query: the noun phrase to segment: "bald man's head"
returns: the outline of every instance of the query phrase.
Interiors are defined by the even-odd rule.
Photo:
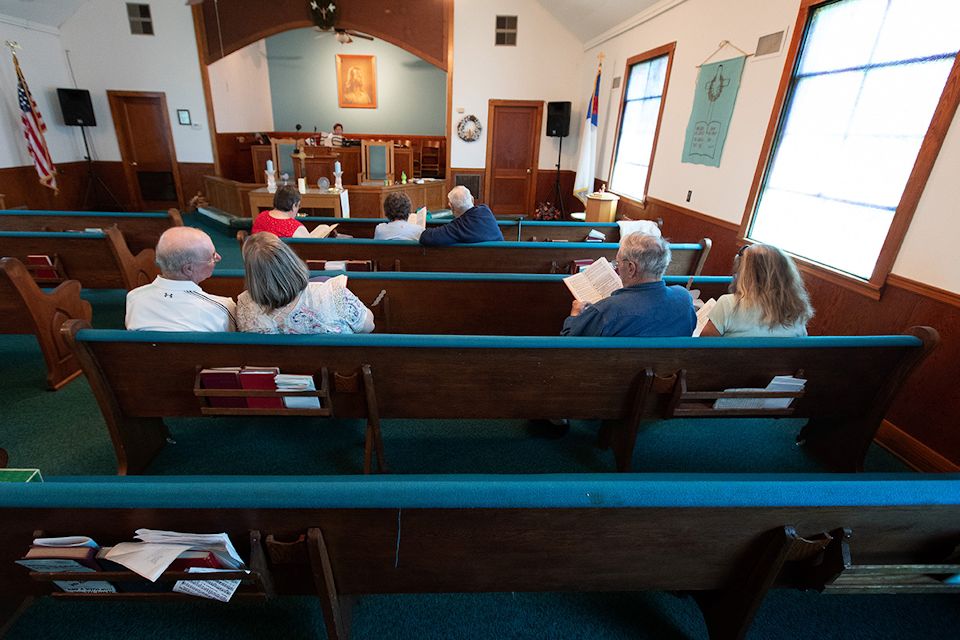
[[[156,262],[164,278],[172,280],[190,280],[198,284],[211,276],[214,266],[220,259],[211,239],[204,231],[190,227],[180,226],[168,229],[161,235],[156,248]]]

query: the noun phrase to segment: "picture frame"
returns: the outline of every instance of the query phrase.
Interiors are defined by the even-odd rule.
[[[371,55],[336,54],[338,103],[340,108],[360,108],[373,109],[377,108],[376,75],[376,57]]]
[[[191,117],[189,110],[185,109],[177,109],[177,120],[180,125],[188,126],[192,125]]]

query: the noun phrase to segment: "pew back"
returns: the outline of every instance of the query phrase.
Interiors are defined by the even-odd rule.
[[[730,604],[722,613],[703,608],[712,631],[725,624],[746,629],[769,586],[821,588],[836,576],[822,571],[814,582],[802,570],[815,568],[825,553],[783,559],[769,552],[783,549],[779,536],[787,524],[805,542],[844,527],[852,531],[848,558],[836,568],[836,574],[855,564],[942,563],[960,537],[960,480],[957,475],[903,479],[902,475],[860,477],[723,475],[704,476],[683,475],[619,476],[515,476],[347,478],[72,478],[39,484],[1,484],[0,502],[5,525],[0,532],[0,594],[9,601],[35,591],[24,568],[14,564],[40,529],[47,535],[89,535],[104,545],[129,540],[136,528],[227,532],[243,557],[250,558],[249,530],[257,530],[264,539],[276,593],[320,595],[329,638],[346,638],[347,630],[338,618],[347,611],[344,596],[361,594],[508,591],[714,590]]]
[[[620,239],[619,225],[615,223],[592,223],[569,221],[546,221],[502,220],[497,222],[506,241],[556,241],[583,242],[592,229],[605,234],[605,241],[609,243],[618,243]],[[311,231],[320,224],[330,225],[338,224],[337,232],[346,234],[359,239],[373,239],[377,225],[388,222],[386,218],[341,218],[308,216],[299,219]],[[449,224],[453,218],[435,219],[431,217],[427,223],[428,228]]]
[[[573,298],[563,281],[564,275],[538,274],[487,274],[392,272],[349,272],[348,288],[373,310],[377,333],[496,335],[557,335],[570,311]],[[204,290],[212,294],[236,298],[245,288],[243,270],[218,269],[203,285]],[[666,276],[667,285],[691,286],[701,291],[702,300],[727,293],[731,277],[699,276],[692,279],[678,276]],[[311,272],[312,277],[337,275],[341,272]]]
[[[163,445],[162,417],[202,415],[202,400],[193,392],[197,368],[276,365],[282,372],[320,375],[325,368],[334,382],[329,389],[333,416],[345,418],[370,418],[370,397],[355,392],[362,369],[367,368],[377,382],[374,401],[378,418],[503,419],[563,417],[619,421],[621,431],[614,448],[619,469],[628,470],[639,421],[667,417],[666,401],[684,392],[719,392],[729,388],[763,388],[775,375],[799,375],[807,379],[805,391],[786,412],[762,413],[752,410],[718,412],[725,416],[783,415],[810,418],[808,440],[826,443],[827,463],[846,470],[860,469],[869,444],[904,377],[939,339],[935,331],[921,326],[902,336],[753,339],[693,338],[650,339],[407,335],[295,336],[107,331],[86,329],[83,322],[71,321],[62,328],[77,354],[109,426],[122,471],[142,469]],[[142,433],[158,428],[149,442]]]
[[[594,260],[604,256],[612,262],[615,258],[620,245],[614,243],[558,242],[487,242],[472,244],[461,244],[444,247],[426,247],[411,241],[385,241],[353,239],[284,238],[303,260],[372,260],[377,271],[421,271],[487,273],[570,273],[573,260]],[[670,244],[673,256],[666,275],[700,275],[712,243],[708,238],[694,244]]]
[[[122,233],[131,252],[138,253],[145,249],[154,249],[161,234],[170,227],[183,225],[181,214],[177,209],[169,209],[166,213],[154,212],[113,212],[0,210],[0,230],[15,231],[81,231],[92,228],[101,229],[116,226]]]
[[[80,281],[84,288],[107,289],[132,289],[152,281],[158,273],[154,260],[154,249],[145,249],[135,256],[130,251],[121,232],[115,227],[110,227],[101,232],[28,232],[0,231],[0,256],[16,258],[27,265],[30,255],[47,255],[57,266],[58,280],[72,279]]]

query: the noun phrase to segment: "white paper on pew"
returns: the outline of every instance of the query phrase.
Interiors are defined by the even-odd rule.
[[[697,316],[697,324],[692,336],[695,337],[700,337],[706,325],[709,321],[709,315],[711,310],[713,309],[717,302],[715,299],[711,298],[703,304],[696,314]]]
[[[202,597],[228,603],[241,583],[241,580],[204,580],[200,581],[180,580],[174,584],[173,591],[185,594]],[[205,567],[188,567],[187,573],[214,573],[220,572],[224,570]]]
[[[105,558],[122,565],[154,583],[159,577],[180,554],[191,549],[193,545],[187,544],[167,544],[126,542],[117,544],[106,554]]]
[[[714,409],[784,409],[789,407],[794,398],[718,398],[714,404]],[[728,392],[742,392],[765,391],[788,392],[798,392],[803,390],[807,381],[789,376],[775,376],[765,389],[742,388],[724,389]]]
[[[346,271],[346,261],[329,261],[329,260],[325,262],[324,269],[326,271]]]
[[[185,533],[161,530],[153,530],[142,528],[135,531],[135,537],[144,542],[180,545],[188,544],[190,549],[211,551],[224,567],[237,569],[245,567],[243,562],[226,533],[207,534]]]
[[[623,287],[622,282],[610,263],[602,257],[578,273],[565,278],[564,282],[575,298],[582,302],[593,304],[608,297],[615,291]]]
[[[620,230],[620,241],[628,235],[635,233],[640,233],[644,235],[655,236],[659,237],[662,236],[661,230],[654,221],[648,220],[622,220],[617,222]]]

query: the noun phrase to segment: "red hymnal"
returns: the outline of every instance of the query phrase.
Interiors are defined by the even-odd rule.
[[[225,367],[219,368],[203,369],[200,373],[201,386],[206,389],[241,389],[239,375],[240,367]],[[247,406],[245,399],[241,397],[219,397],[207,396],[209,407],[234,408],[243,408]]]
[[[214,554],[209,551],[185,551],[178,556],[168,567],[168,571],[185,571],[190,567],[218,568],[222,568],[222,566]]]
[[[279,373],[279,369],[275,367],[244,367],[239,376],[241,387],[245,389],[276,390],[275,376]],[[247,397],[246,400],[248,408],[285,408],[281,397]]]
[[[49,255],[27,255],[26,260],[27,264],[31,266],[48,267],[53,267],[54,264]],[[59,279],[59,275],[55,269],[37,269],[32,271],[33,275],[35,279]]]

